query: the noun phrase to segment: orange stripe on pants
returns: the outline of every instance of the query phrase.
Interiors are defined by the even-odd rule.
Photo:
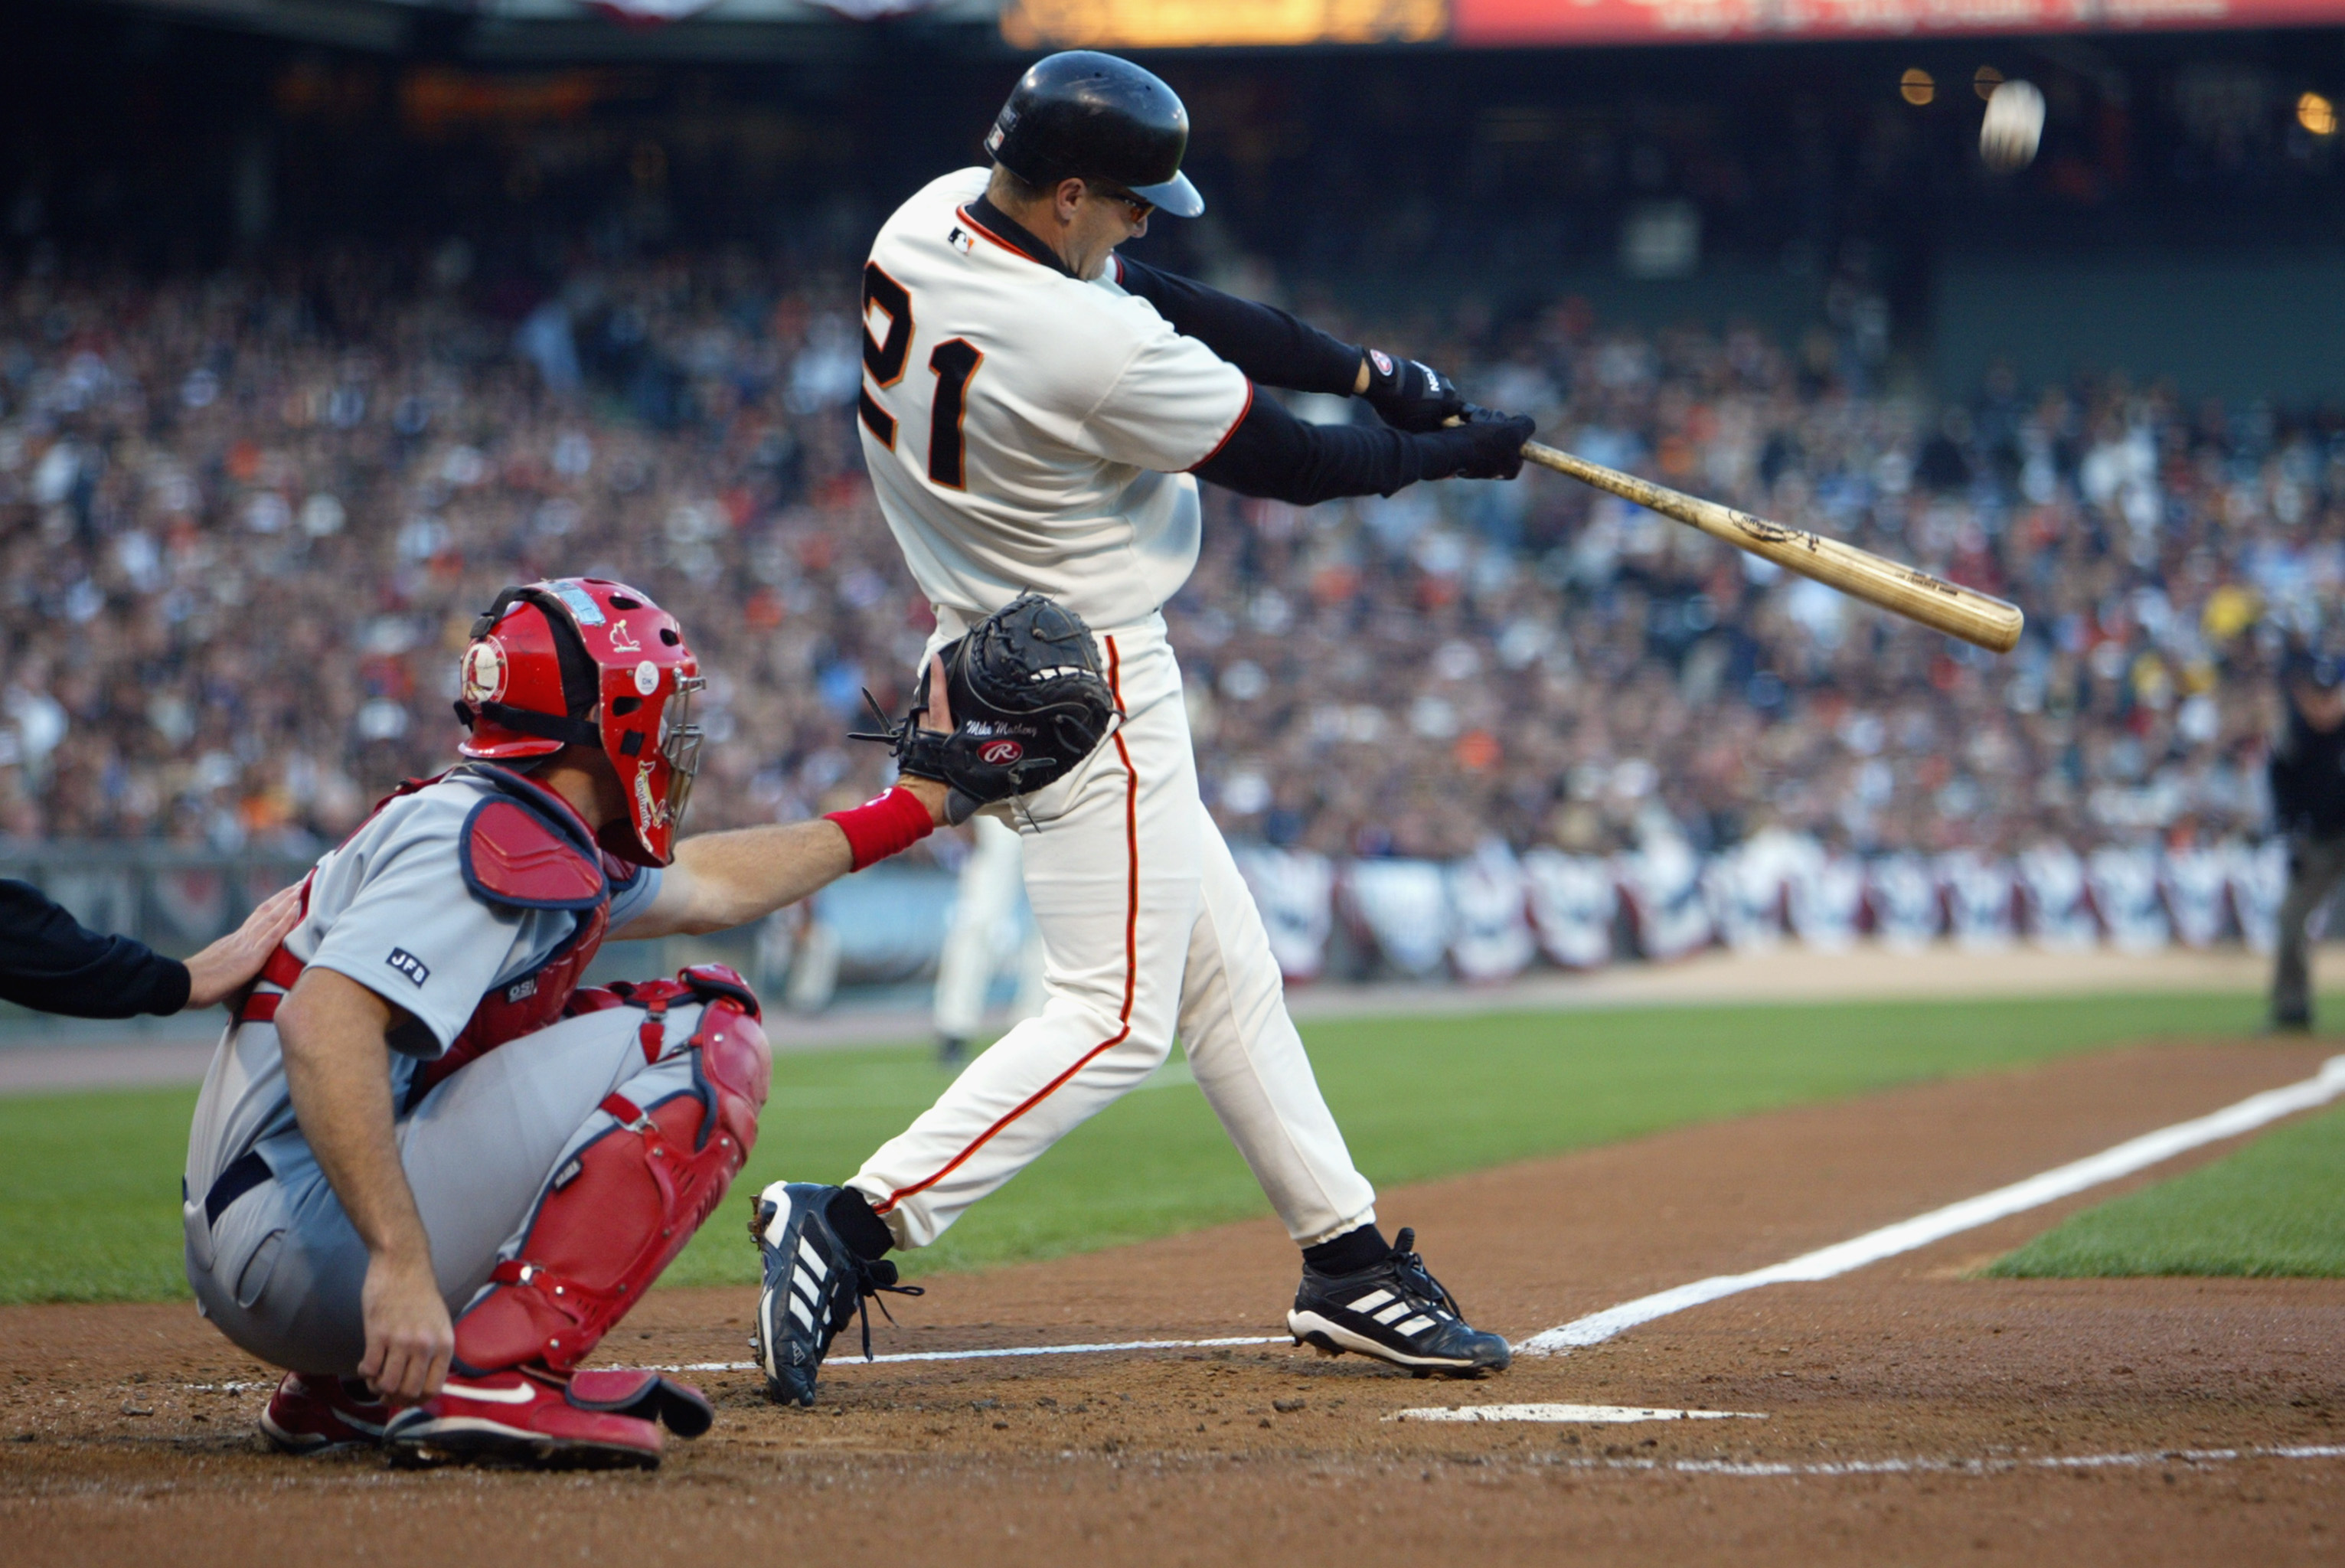
[[[1118,1032],[1084,1053],[1075,1063],[987,1127],[951,1159],[926,1178],[891,1192],[873,1211],[883,1217],[903,1201],[944,1180],[992,1139],[1077,1075],[1099,1055],[1122,1043],[1130,1035],[1137,978],[1137,932],[1139,908],[1138,790],[1136,771],[1121,732],[1112,738],[1126,775],[1127,875],[1126,967]],[[1120,712],[1122,707],[1119,654],[1114,637],[1105,639],[1109,658],[1109,682]]]

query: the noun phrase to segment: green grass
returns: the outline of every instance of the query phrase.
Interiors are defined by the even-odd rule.
[[[183,1271],[178,1194],[195,1095],[192,1089],[128,1090],[0,1099],[0,1301],[159,1299],[189,1296]]]
[[[2274,1130],[2218,1162],[2079,1214],[1988,1268],[1986,1274],[2006,1278],[2066,1278],[2139,1276],[2345,1277],[2345,1109]]]
[[[1323,1086],[1365,1171],[1383,1187],[1676,1126],[2147,1039],[2238,1035],[2255,1025],[2256,999],[2218,995],[1645,1009],[1319,1023],[1305,1031]],[[192,1092],[144,1090],[0,1098],[0,1301],[148,1299],[184,1296],[177,1196]],[[1075,1252],[1266,1213],[1259,1190],[1194,1088],[1172,1085],[1133,1093],[1076,1133],[911,1262],[915,1271],[976,1268]],[[740,1195],[779,1176],[838,1181],[935,1097],[947,1080],[921,1051],[906,1048],[783,1055],[757,1148],[733,1196],[666,1277],[681,1284],[754,1278]]]

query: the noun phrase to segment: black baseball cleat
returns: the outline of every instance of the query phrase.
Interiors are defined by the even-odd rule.
[[[838,1234],[828,1219],[828,1205],[843,1189],[833,1186],[777,1182],[756,1196],[749,1231],[762,1251],[764,1276],[752,1345],[766,1377],[768,1396],[777,1403],[813,1406],[819,1367],[838,1332],[861,1310],[865,1359],[871,1356],[868,1299],[883,1292],[918,1296],[921,1288],[900,1286],[893,1261],[862,1259]]]
[[[1325,1275],[1307,1265],[1287,1324],[1297,1346],[1308,1343],[1331,1355],[1352,1351],[1378,1359],[1425,1376],[1436,1373],[1469,1378],[1509,1366],[1511,1350],[1503,1337],[1471,1328],[1452,1295],[1432,1277],[1414,1249],[1414,1229],[1403,1227],[1390,1254],[1377,1265],[1352,1274]]]

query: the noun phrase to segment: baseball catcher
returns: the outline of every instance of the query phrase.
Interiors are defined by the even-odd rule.
[[[618,583],[574,577],[507,589],[476,623],[462,662],[462,763],[443,775],[405,783],[301,883],[299,917],[236,1006],[196,1109],[183,1191],[188,1273],[204,1313],[244,1349],[289,1370],[259,1421],[271,1443],[294,1453],[378,1442],[408,1453],[654,1465],[667,1431],[697,1436],[713,1418],[698,1390],[655,1374],[578,1367],[706,1219],[754,1145],[770,1070],[756,999],[736,973],[714,964],[635,985],[581,986],[603,942],[714,931],[749,921],[916,841],[942,820],[948,786],[919,778],[828,820],[678,839],[701,743],[691,708],[703,677],[680,626],[640,592]],[[886,1264],[860,1278],[892,1285]]]
[[[951,736],[935,743],[892,729],[907,773],[946,780],[955,815],[975,808],[1021,831],[1026,890],[1043,945],[1047,1005],[977,1058],[912,1126],[878,1150],[844,1188],[777,1182],[759,1196],[755,1228],[766,1259],[759,1351],[773,1398],[810,1404],[820,1361],[890,1249],[927,1245],[1076,1125],[1148,1077],[1180,1033],[1197,1082],[1302,1250],[1302,1280],[1286,1323],[1296,1339],[1415,1369],[1469,1376],[1508,1364],[1506,1340],[1473,1328],[1416,1256],[1409,1229],[1387,1241],[1292,1023],[1260,916],[1199,793],[1179,667],[1160,609],[1189,578],[1201,542],[1197,479],[1302,505],[1436,479],[1513,477],[1533,423],[1471,407],[1450,379],[1419,361],[1342,341],[1288,315],[1116,254],[1156,213],[1196,217],[1204,199],[1182,170],[1188,116],[1165,83],[1121,58],[1081,50],[1045,57],[1020,78],[983,144],[993,167],[947,174],[913,196],[883,225],[864,270],[863,449],[883,514],[937,615],[928,690],[952,712],[915,716]],[[1365,399],[1374,421],[1321,427],[1298,421],[1256,384]]]

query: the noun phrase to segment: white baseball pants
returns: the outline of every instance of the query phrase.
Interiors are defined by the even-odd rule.
[[[1177,1031],[1201,1089],[1297,1243],[1308,1247],[1374,1220],[1374,1190],[1355,1167],[1284,1005],[1283,982],[1253,899],[1199,795],[1179,671],[1160,617],[1096,634],[1123,724],[1079,769],[1004,810],[1022,833],[1026,889],[1043,944],[1046,1005],[985,1052],[901,1135],[881,1146],[853,1180],[904,1247],[932,1243],[971,1204],[1001,1186],[1068,1132],[1147,1078],[1165,1059]],[[938,645],[965,629],[945,617]]]

